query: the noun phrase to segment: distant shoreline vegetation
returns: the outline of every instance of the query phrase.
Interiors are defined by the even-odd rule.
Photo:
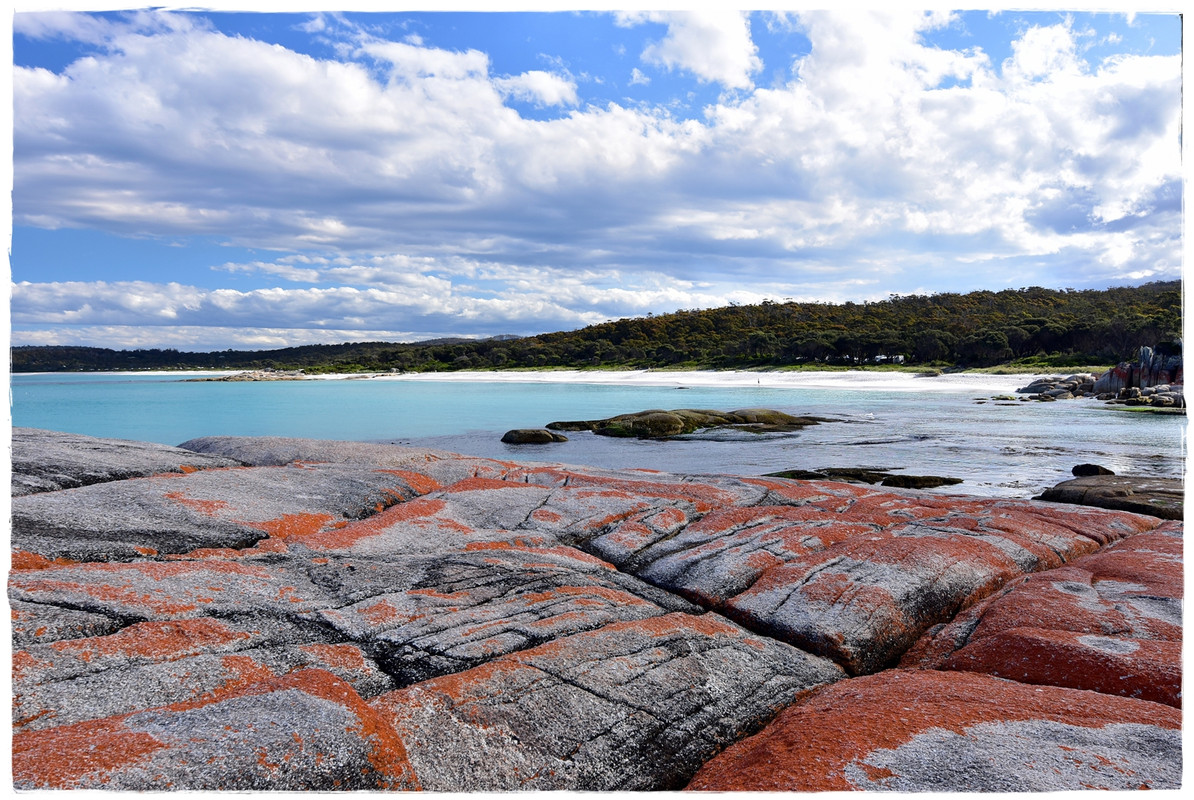
[[[184,352],[172,349],[119,350],[77,346],[18,346],[11,349],[11,372],[300,369],[309,374],[400,371],[414,372],[564,368],[569,369],[819,369],[873,367],[1045,370],[1110,365],[1134,357],[1138,347],[1181,337],[1181,282],[1172,281],[1100,290],[1056,290],[1040,288],[890,297],[887,301],[845,304],[770,302],[619,320],[575,330],[517,338],[449,339],[412,343],[371,342],[305,346],[255,351]]]

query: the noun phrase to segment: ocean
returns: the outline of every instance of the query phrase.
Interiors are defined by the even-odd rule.
[[[858,467],[961,478],[964,483],[935,490],[942,493],[1028,498],[1067,478],[1076,463],[1097,463],[1120,474],[1183,477],[1185,461],[1186,416],[1132,412],[1087,399],[1047,403],[991,400],[1029,382],[1033,376],[950,375],[927,377],[885,372],[807,373],[544,372],[540,373],[462,373],[266,382],[193,382],[194,373],[48,373],[11,376],[12,425],[175,445],[205,435],[270,435],[396,443],[494,458],[694,473],[756,475],[783,470]],[[569,432],[569,442],[546,445],[506,445],[499,438],[511,428],[541,427],[554,420],[595,419],[647,409],[699,408],[725,410],[760,406],[833,420],[789,434],[722,433],[688,440],[640,441]]]

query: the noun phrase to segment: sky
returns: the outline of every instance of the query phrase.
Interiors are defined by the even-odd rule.
[[[597,11],[320,13],[298,5],[262,7],[255,13],[203,10],[60,11],[71,4],[18,0],[12,33],[11,343],[195,350],[268,349],[300,344],[529,334],[578,328],[612,319],[766,301],[866,302],[906,295],[1036,286],[1085,289],[1178,279],[1182,267],[1181,22],[1175,8],[1139,13],[1023,10],[935,12],[822,3],[838,10]]]

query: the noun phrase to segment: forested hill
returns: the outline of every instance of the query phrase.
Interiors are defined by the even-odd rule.
[[[16,346],[11,352],[13,372],[151,369],[304,369],[309,372],[414,371],[534,367],[685,367],[702,369],[872,363],[880,356],[901,356],[910,364],[977,367],[1035,358],[1056,365],[1110,363],[1133,357],[1138,347],[1175,339],[1181,335],[1181,283],[1175,281],[1101,290],[1053,290],[1041,288],[891,297],[883,302],[845,304],[772,302],[620,320],[572,331],[517,338],[436,341],[411,344],[361,343],[304,346],[265,351],[182,352],[169,349],[123,350],[83,347]]]

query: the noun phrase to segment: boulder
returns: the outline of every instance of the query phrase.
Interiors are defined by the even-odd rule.
[[[1184,503],[1183,481],[1175,478],[1120,476],[1099,474],[1080,477],[1062,482],[1042,493],[1037,499],[1057,503],[1066,503],[1120,510],[1149,515],[1165,519],[1182,519]]]
[[[492,661],[488,665],[377,697],[370,706],[395,729],[423,789],[446,792],[536,790],[639,791],[681,789],[704,762],[746,732],[756,730],[800,692],[842,678],[840,670],[825,662],[711,616],[674,615],[612,625],[599,632],[579,634]]]
[[[501,442],[509,444],[544,444],[568,441],[567,437],[557,432],[545,429],[514,429],[506,432],[502,437]]]
[[[1181,784],[1181,711],[1159,703],[1062,688],[1027,685],[978,674],[924,670],[892,670],[883,674],[834,683],[795,703],[759,734],[733,746],[704,766],[687,786],[689,790],[801,792],[877,790],[912,792],[998,792],[1161,789],[1178,789]]]
[[[1183,562],[1181,525],[1173,521],[1042,574],[1026,576],[957,616],[952,622],[929,632],[904,656],[901,666],[980,672],[1029,684],[1060,686],[1125,696],[1181,707]]]
[[[1099,475],[1114,475],[1114,472],[1102,466],[1093,464],[1081,464],[1073,467],[1071,471],[1075,477],[1083,477]]]

